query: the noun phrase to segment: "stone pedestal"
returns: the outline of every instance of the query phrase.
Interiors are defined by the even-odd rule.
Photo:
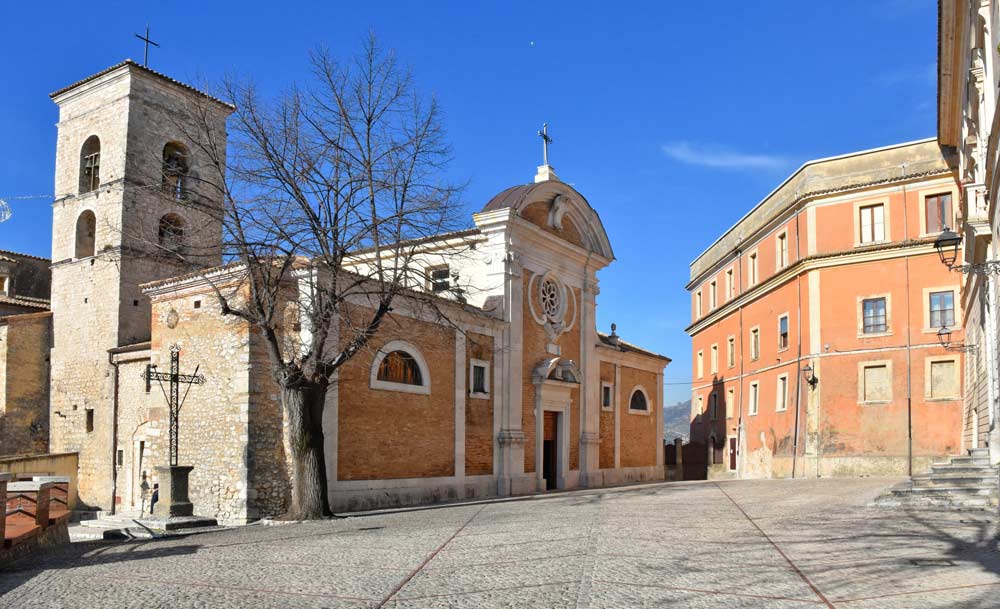
[[[188,490],[188,478],[193,466],[155,466],[159,487],[158,500],[154,507],[153,514],[155,518],[165,520],[175,517],[185,517],[193,515],[193,506],[189,499]]]

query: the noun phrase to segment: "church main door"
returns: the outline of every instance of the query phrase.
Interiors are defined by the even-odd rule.
[[[558,466],[558,431],[559,413],[545,410],[543,424],[543,477],[545,481],[546,490],[551,490],[557,488]]]

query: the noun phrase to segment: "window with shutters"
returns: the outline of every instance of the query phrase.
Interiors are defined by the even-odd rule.
[[[891,361],[865,362],[859,364],[859,376],[858,380],[859,386],[859,403],[887,403],[892,401],[892,384]]]
[[[710,373],[714,375],[718,373],[718,344],[712,344],[710,351]]]
[[[885,232],[884,204],[877,204],[860,207],[859,211],[860,243],[864,244],[881,242],[886,239]]]
[[[696,373],[698,378],[700,378],[704,375],[703,366],[703,351],[698,351],[696,355]]]
[[[785,268],[788,264],[789,259],[788,256],[788,240],[787,233],[783,232],[777,236],[776,253],[776,262],[778,270]]]
[[[731,336],[727,340],[727,366],[731,368],[735,367],[736,351],[735,341],[735,337]]]
[[[446,265],[439,265],[441,266],[428,267],[425,271],[426,280],[428,289],[433,293],[438,293],[447,292],[451,287],[451,283],[450,268]]]
[[[752,328],[750,331],[750,356],[751,360],[757,360],[760,356],[760,333],[759,328]]]
[[[784,374],[777,377],[776,398],[776,411],[786,411],[788,404],[788,374]]]
[[[749,389],[749,393],[748,414],[752,416],[758,414],[759,406],[759,382],[755,381],[750,384]]]
[[[726,271],[725,281],[726,301],[731,300],[735,296],[734,289],[734,272],[732,268],[731,268]]]
[[[700,290],[695,294],[695,319],[700,319],[702,315],[702,294]]]
[[[430,374],[426,361],[416,347],[404,341],[395,340],[387,343],[378,351],[372,365],[370,380],[370,385],[373,389],[390,390],[411,393],[430,394]]]
[[[942,232],[945,227],[954,228],[952,216],[952,199],[950,193],[939,193],[941,194],[930,195],[924,198],[926,230],[926,234],[936,234]]]
[[[735,396],[735,389],[731,388],[727,390],[727,395],[725,404],[725,408],[726,418],[729,419],[733,418],[734,414]]]
[[[759,279],[759,272],[758,257],[757,250],[749,254],[747,266],[748,266],[748,285],[753,286],[757,284]]]
[[[787,314],[779,317],[778,324],[778,350],[781,351],[789,348],[789,318]]]
[[[714,310],[717,306],[717,285],[715,281],[711,281],[709,287],[709,311]]]

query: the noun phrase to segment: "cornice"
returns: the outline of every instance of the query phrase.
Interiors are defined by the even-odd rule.
[[[888,259],[936,254],[934,247],[934,237],[863,248],[855,248],[835,252],[804,257],[788,266],[781,272],[737,296],[685,328],[689,336],[693,336],[707,327],[799,275],[818,269],[836,266],[874,262]]]

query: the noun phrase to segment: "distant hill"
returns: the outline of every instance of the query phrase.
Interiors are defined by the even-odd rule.
[[[688,400],[664,407],[664,440],[671,443],[675,437],[682,437],[686,442],[689,438],[690,428],[690,414],[691,402]]]

